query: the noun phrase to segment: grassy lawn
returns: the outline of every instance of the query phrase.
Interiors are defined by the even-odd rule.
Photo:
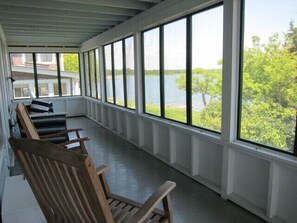
[[[169,119],[175,120],[181,122],[186,123],[186,110],[183,108],[166,107],[165,110],[165,117]],[[160,108],[159,106],[151,105],[146,105],[146,113],[151,114],[158,116],[160,116]],[[194,117],[199,117],[199,114],[201,114],[197,111],[192,111],[193,118]],[[194,120],[193,123],[194,125]]]
[[[202,115],[202,111],[192,111],[192,125],[196,126],[200,126],[218,131],[220,131],[220,128],[217,123],[220,123],[220,119],[218,119],[215,114],[215,117],[206,115]],[[165,118],[172,120],[174,120],[180,122],[185,123],[187,122],[186,115],[186,109],[184,108],[179,108],[171,107],[167,106],[166,108],[165,106]],[[160,107],[155,105],[150,104],[146,104],[145,111],[146,109],[145,113],[150,114],[157,116],[161,115],[160,111]],[[131,108],[135,108],[135,102],[131,101],[128,102],[128,107]]]

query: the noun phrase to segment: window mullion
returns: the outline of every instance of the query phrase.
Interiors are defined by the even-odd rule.
[[[161,117],[165,117],[165,109],[164,102],[165,104],[164,83],[164,26],[161,26],[160,29],[159,37],[160,41],[159,45],[160,53],[159,51],[160,69],[160,107]]]
[[[103,79],[104,83],[103,85],[104,87],[103,91],[104,89],[105,98],[105,102],[107,102],[107,85],[106,70],[106,56],[105,47],[103,47],[103,61],[104,61],[103,65],[103,69],[104,71],[103,75],[104,81]]]
[[[60,62],[59,53],[56,53],[57,69],[58,85],[59,95],[61,98],[62,94],[62,90],[61,77],[60,66]]]
[[[186,40],[187,38],[186,45],[186,100],[187,124],[191,125],[192,123],[192,16],[191,16],[187,18],[187,34]]]
[[[111,47],[111,54],[112,70],[112,86],[113,90],[112,88],[113,92],[113,102],[115,105],[116,101],[116,97],[115,84],[115,72],[114,68],[115,70],[114,63],[114,45],[112,42]]]
[[[78,55],[78,64],[79,78],[80,87],[81,91],[80,89],[80,95],[82,95],[82,79],[81,64],[81,58],[79,53]],[[74,95],[72,90],[71,92],[71,96],[73,96]],[[83,66],[84,68],[84,65]]]
[[[86,57],[85,59],[86,52],[85,52],[82,54],[83,56],[82,60],[83,58],[83,66],[84,80],[85,94],[87,97],[87,85],[86,70]]]
[[[244,45],[244,17],[245,19],[244,14],[245,10],[244,9],[244,0],[243,0],[241,5],[240,6],[240,43],[239,48],[240,52],[239,67],[239,78],[238,82],[239,82],[238,86],[238,90],[239,94],[238,99],[237,114],[238,112],[237,121],[237,139],[241,139],[241,128],[242,106],[243,78],[243,71]]]
[[[145,91],[146,93],[145,89],[146,85],[145,87],[145,61],[144,56],[145,58],[144,54],[145,56],[144,48],[145,50],[144,43],[144,34],[142,31],[141,38],[141,56],[142,72],[142,101],[143,113],[146,113],[146,102]]]
[[[126,107],[128,106],[127,99],[127,82],[126,65],[126,45],[125,40],[122,40],[122,51],[123,59],[122,57],[123,61],[123,80],[124,96],[124,106]]]
[[[88,60],[88,69],[89,83],[89,91],[90,95],[88,96],[92,97],[92,93],[91,82],[91,66],[90,55],[90,51],[87,52]]]
[[[34,72],[35,88],[35,97],[38,98],[39,96],[38,82],[37,71],[36,57],[36,53],[33,53],[32,57],[33,59],[33,66]]]
[[[98,76],[97,71],[97,67],[96,60],[97,58],[95,49],[93,50],[94,52],[94,68],[95,82],[96,97],[97,100],[98,98],[98,93],[97,78],[97,74]]]

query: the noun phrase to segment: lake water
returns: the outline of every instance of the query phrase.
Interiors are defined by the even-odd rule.
[[[175,75],[165,75],[166,86],[165,97],[166,105],[173,106],[183,107],[186,103],[186,94],[185,90],[178,90],[176,80],[179,76],[179,74]],[[160,99],[159,76],[155,75],[147,75],[146,78],[146,89],[157,89],[154,91],[150,90],[149,94],[146,94],[146,103],[148,104],[159,105]],[[127,75],[127,93],[128,101],[135,98],[134,88],[135,90],[134,76]],[[202,97],[200,93],[196,94],[193,94],[192,97],[193,110],[202,111],[203,107]],[[123,80],[120,78],[116,78],[115,82],[116,88],[116,95],[117,99],[124,99],[123,90]],[[108,84],[107,82],[107,86],[111,86]],[[109,82],[110,80],[106,80]],[[209,99],[209,97],[206,98]]]

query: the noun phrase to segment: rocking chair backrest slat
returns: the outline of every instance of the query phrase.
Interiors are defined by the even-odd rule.
[[[39,134],[38,134],[34,124],[33,123],[25,106],[23,103],[19,103],[16,108],[16,113],[19,120],[23,129],[24,129],[25,133],[27,137],[27,138],[32,139],[40,139]]]

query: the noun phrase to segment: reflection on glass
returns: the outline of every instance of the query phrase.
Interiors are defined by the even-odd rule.
[[[15,81],[13,84],[13,90],[14,98],[17,99],[21,99],[25,98],[36,97],[35,88],[34,76],[33,61],[32,53],[11,53],[10,56],[11,67],[12,77]]]
[[[37,77],[38,81],[38,91],[39,97],[50,97],[59,96],[59,91],[57,92],[54,91],[54,84],[58,84],[57,65],[56,54],[54,53],[37,53],[36,56]]]
[[[101,93],[100,82],[101,84],[100,79],[100,74],[99,70],[100,72],[99,65],[99,52],[98,48],[96,49],[95,50],[96,63],[96,67],[97,83],[97,93],[98,97],[96,98],[101,99]]]
[[[112,65],[111,48],[111,44],[108,45],[104,47],[105,63],[105,69],[106,93],[106,98],[107,102],[115,103],[114,102],[113,90],[112,75]]]
[[[222,54],[223,32],[223,6],[217,7],[197,14],[192,17],[192,124],[198,126],[220,132],[221,130],[221,106],[222,84]]]
[[[46,83],[40,83],[39,85],[38,83],[38,87],[39,97],[48,97],[49,95],[49,85]],[[54,92],[54,94],[57,93],[59,92]],[[56,84],[58,83],[53,83]]]
[[[241,111],[240,118],[240,128],[239,138],[260,144],[269,146],[289,152],[293,152],[294,144],[296,119],[297,97],[296,77],[297,71],[297,59],[296,55],[297,49],[296,39],[297,29],[297,4],[296,0],[246,0],[244,7],[245,12],[244,25],[242,73]]]
[[[124,106],[124,91],[123,64],[123,52],[122,41],[119,41],[114,43],[114,62],[115,86],[115,90],[116,104],[119,105]]]
[[[95,54],[94,50],[90,50],[92,51],[89,51],[89,57],[90,75],[91,91],[91,97],[96,98],[96,84],[95,71],[96,73],[95,68]]]
[[[159,51],[159,27],[154,29],[150,30],[143,33],[143,38],[144,68],[145,68],[144,72],[145,78],[144,76],[145,86],[145,112],[148,113],[160,116],[161,113],[160,108],[160,80]]]
[[[88,52],[86,52],[82,55],[84,55],[84,63],[85,79],[86,95],[87,96],[91,96],[90,88],[90,84],[89,69],[89,56]]]
[[[130,38],[125,39],[125,43],[126,63],[126,71],[127,95],[127,107],[131,108],[135,108],[135,81],[134,62],[134,41],[133,37],[128,37]]]
[[[186,123],[186,90],[185,92],[186,80],[185,76],[186,70],[186,19],[183,19],[164,26],[164,79],[165,117],[171,119]]]
[[[61,82],[62,96],[80,95],[81,94],[80,85],[79,62],[78,53],[61,53],[60,56],[60,68]],[[54,85],[54,91],[58,93],[58,85]]]

